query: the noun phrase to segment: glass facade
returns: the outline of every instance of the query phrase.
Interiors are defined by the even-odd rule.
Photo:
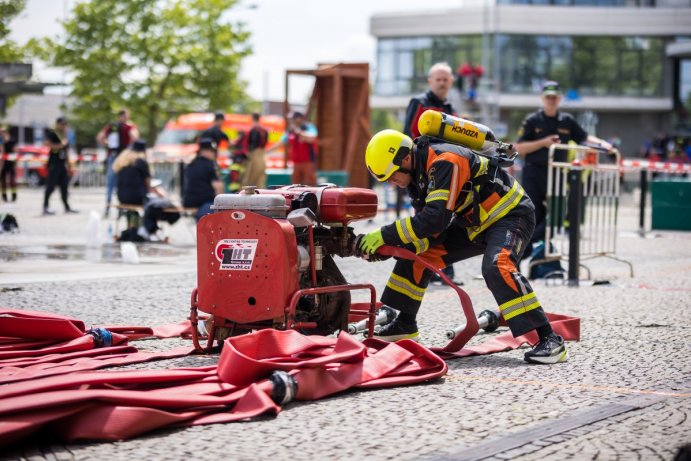
[[[449,63],[454,70],[461,63],[481,64],[482,38],[479,34],[456,37],[451,36],[441,37],[427,37],[379,39],[377,54],[377,68],[375,88],[375,94],[385,96],[413,94],[425,91],[427,87],[427,72],[433,63],[445,61]]]
[[[498,35],[497,49],[499,54],[499,75],[503,93],[533,93],[539,91],[541,82],[547,79],[557,80],[567,92],[567,97],[590,96],[627,96],[640,97],[663,96],[665,76],[665,40],[661,38],[625,37],[578,37]]]
[[[679,100],[681,104],[685,106],[687,111],[691,114],[691,59],[680,60],[679,93]]]
[[[646,97],[664,95],[665,67],[665,39],[660,37],[602,37],[511,35],[498,35],[490,38],[488,61],[492,70],[493,54],[499,55],[498,70],[501,93],[538,93],[541,82],[547,79],[558,80],[567,93],[567,97],[590,96],[623,96]],[[375,94],[385,96],[414,94],[426,90],[426,73],[433,62],[446,61],[455,69],[462,63],[480,64],[482,60],[482,35],[454,37],[387,38],[378,40],[378,63],[375,87]]]

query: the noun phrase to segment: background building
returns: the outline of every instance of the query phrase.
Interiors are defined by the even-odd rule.
[[[445,60],[455,69],[464,64],[483,67],[484,73],[478,82],[477,100],[473,103],[467,101],[467,87],[453,92],[451,101],[463,112],[493,127],[498,135],[513,139],[523,117],[540,106],[539,90],[543,81],[553,79],[560,82],[565,93],[562,109],[574,113],[589,132],[605,138],[616,136],[622,139],[622,152],[628,155],[637,152],[642,142],[658,131],[671,133],[689,131],[688,113],[691,109],[691,0],[479,0],[462,3],[458,8],[395,14],[377,14],[371,18],[371,32],[379,41],[372,108],[405,109],[411,95],[426,89],[426,72],[432,63]]]

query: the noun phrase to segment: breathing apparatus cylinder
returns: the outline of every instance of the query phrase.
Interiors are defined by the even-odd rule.
[[[503,144],[498,142],[495,135],[489,127],[438,111],[432,110],[426,110],[420,117],[418,121],[418,129],[421,135],[425,135],[437,138],[475,150],[482,151],[487,149],[499,147]]]

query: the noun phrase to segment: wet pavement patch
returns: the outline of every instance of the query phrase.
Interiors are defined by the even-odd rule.
[[[38,260],[84,260],[92,262],[119,262],[123,259],[119,244],[107,244],[97,248],[88,248],[83,245],[36,245],[14,246],[0,246],[0,261],[4,262]],[[142,257],[175,257],[189,254],[190,249],[173,247],[166,245],[151,244],[150,243],[137,245],[138,254]]]

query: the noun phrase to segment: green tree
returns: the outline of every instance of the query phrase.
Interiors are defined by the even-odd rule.
[[[71,109],[72,122],[88,140],[123,106],[129,109],[143,136],[151,144],[162,125],[171,114],[196,110],[242,110],[249,101],[245,92],[245,84],[238,77],[242,58],[250,54],[251,50],[247,42],[249,35],[242,25],[229,22],[223,15],[238,1],[233,0],[94,0],[76,3],[71,18],[64,22],[65,36],[61,39],[36,42],[33,48],[54,65],[66,68],[73,77],[71,95],[77,100]]]
[[[10,32],[9,23],[25,8],[25,0],[0,0],[0,63],[15,62],[23,57],[23,50],[14,42],[7,38]]]
[[[12,63],[21,62],[25,56],[25,48],[12,41],[7,38],[10,32],[9,23],[25,8],[25,0],[0,0],[0,63]],[[7,96],[0,93],[0,116],[4,116],[6,109],[12,106],[17,96]]]

